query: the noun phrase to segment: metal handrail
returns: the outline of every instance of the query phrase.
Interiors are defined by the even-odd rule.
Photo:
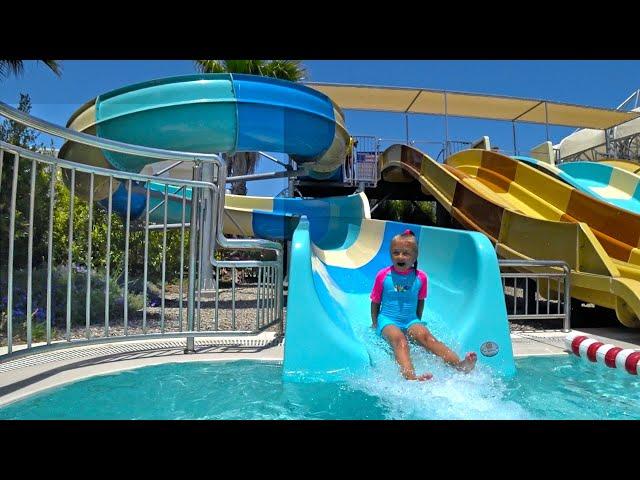
[[[276,311],[281,315],[283,302],[283,246],[277,242],[261,239],[231,239],[224,236],[223,229],[223,216],[225,200],[224,192],[221,188],[221,193],[217,195],[217,205],[211,207],[215,210],[217,207],[217,224],[216,231],[211,233],[215,236],[218,245],[223,248],[234,249],[267,249],[276,251],[276,261],[278,264],[276,276],[277,276]],[[220,186],[225,184],[227,172],[225,167],[218,170],[218,179]],[[215,252],[211,250],[210,261],[212,265],[216,265]],[[280,328],[282,333],[283,325],[281,321]],[[212,222],[212,228],[215,222]]]
[[[140,146],[94,136],[56,125],[42,119],[27,114],[0,101],[0,114],[10,119],[49,134],[87,145],[105,149],[116,152],[153,158],[155,159],[193,161],[211,162],[220,165],[226,162],[217,154],[205,154],[167,150],[150,147]]]
[[[286,170],[290,170],[292,168],[290,164],[287,164],[280,161],[274,157],[264,152],[260,151],[256,152],[262,156],[270,160],[279,165],[283,166]]]
[[[0,148],[10,153],[15,152],[22,157],[51,165],[63,166],[78,171],[91,174],[92,173],[109,177],[121,178],[144,182],[150,181],[154,182],[158,182],[158,177],[139,173],[126,172],[89,165],[58,158],[47,156],[0,140]],[[218,191],[218,186],[210,182],[206,182],[201,180],[190,180],[186,179],[172,178],[170,182],[180,185],[194,187],[208,187]]]

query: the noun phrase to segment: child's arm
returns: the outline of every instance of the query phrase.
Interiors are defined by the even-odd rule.
[[[374,283],[373,289],[370,296],[371,302],[371,309],[372,327],[377,330],[378,320],[378,316],[380,309],[382,299],[383,289],[383,283],[388,269],[381,269],[376,276]]]
[[[378,316],[380,309],[380,303],[378,303],[371,301],[371,306],[372,328],[377,329],[378,317]]]
[[[425,300],[427,296],[427,289],[428,279],[426,275],[423,271],[418,270],[417,274],[421,282],[421,285],[418,296],[418,300],[416,314],[418,319],[422,319],[423,312]]]

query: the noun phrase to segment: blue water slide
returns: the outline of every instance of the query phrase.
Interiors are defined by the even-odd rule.
[[[197,153],[260,151],[287,153],[299,164],[306,164],[310,175],[325,178],[331,177],[341,170],[349,140],[341,110],[325,95],[311,88],[291,82],[258,76],[235,74],[199,74],[159,79],[131,85],[100,95],[77,110],[66,125],[70,128],[110,139],[143,146]],[[66,142],[60,150],[59,156],[73,161],[130,172],[139,172],[155,159],[97,149],[73,142]],[[105,199],[109,192],[103,185],[94,185],[95,201]]]
[[[352,224],[365,217],[369,217],[369,204],[364,194],[356,194],[347,196],[312,199],[226,196],[227,213],[234,210],[238,201],[242,201],[246,216],[251,218],[246,232],[248,236],[278,240],[290,240],[300,218],[303,214],[314,218],[312,229],[317,244],[323,248],[332,248],[352,243],[357,235],[357,231]],[[166,223],[181,223],[183,214],[182,209],[184,203],[185,210],[184,217],[189,220],[191,212],[191,188],[182,188],[155,182],[132,182],[132,190],[130,211],[132,220],[143,220],[147,204],[147,184],[149,191],[149,219],[151,223],[163,224],[165,222],[164,199],[167,199]],[[112,210],[126,219],[127,193],[125,185],[121,184],[112,197]],[[103,199],[99,203],[107,209],[109,199]],[[269,208],[257,206],[265,203],[270,204]]]
[[[479,233],[365,219],[361,223],[358,238],[349,245],[322,251],[313,244],[312,219],[301,221],[293,236],[285,340],[284,378],[293,381],[338,381],[363,372],[371,365],[366,332],[371,323],[369,297],[376,273],[390,263],[390,243],[393,236],[409,228],[415,232],[419,242],[419,267],[427,273],[429,280],[428,296],[423,316],[433,334],[453,347],[459,356],[468,351],[478,352],[479,364],[488,365],[501,375],[514,375],[515,368],[503,292],[496,255],[487,237]]]
[[[570,162],[558,165],[559,169],[574,180],[582,191],[611,204],[640,215],[640,177],[633,173],[610,165],[594,162]]]
[[[461,355],[468,351],[479,352],[479,363],[489,365],[501,374],[510,375],[515,372],[502,286],[495,252],[486,236],[478,233],[371,220],[366,196],[362,193],[343,197],[331,197],[320,199],[257,198],[228,196],[232,204],[237,200],[247,207],[270,199],[270,210],[251,209],[251,228],[254,236],[278,240],[292,239],[285,347],[285,378],[296,381],[342,380],[369,367],[368,346],[362,335],[370,326],[370,305],[369,296],[376,273],[390,262],[389,250],[392,237],[408,228],[415,232],[419,243],[419,265],[429,276],[429,294],[425,307],[424,317],[433,333],[450,345]],[[155,194],[164,195],[164,186],[154,184]],[[177,195],[173,203],[181,206],[182,196]],[[184,203],[190,203],[190,193],[187,189]],[[496,355],[484,356],[482,350]]]
[[[595,162],[567,162],[554,166],[529,157],[516,156],[515,159],[523,161],[568,184],[580,191],[599,200],[640,215],[640,177],[632,173],[607,164]]]

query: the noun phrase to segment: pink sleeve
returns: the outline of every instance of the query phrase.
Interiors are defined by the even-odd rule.
[[[418,298],[420,300],[424,300],[427,296],[427,286],[428,282],[426,273],[418,269],[417,274],[418,277],[422,283],[421,287],[419,291]]]
[[[371,293],[370,298],[373,302],[377,303],[381,303],[382,294],[383,290],[383,283],[385,278],[387,274],[390,269],[390,266],[379,271],[376,276],[372,292]]]

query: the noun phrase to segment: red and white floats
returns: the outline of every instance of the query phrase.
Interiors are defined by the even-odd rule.
[[[638,375],[640,368],[640,351],[632,349],[625,349],[598,341],[579,332],[572,332],[565,337],[565,343],[567,350],[584,359],[594,362],[600,363],[610,368],[616,368],[634,375]]]

